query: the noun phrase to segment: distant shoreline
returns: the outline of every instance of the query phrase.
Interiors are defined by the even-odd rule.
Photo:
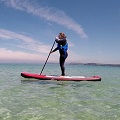
[[[114,64],[100,63],[67,63],[65,64],[72,65],[83,65],[96,66],[107,66],[116,67],[120,67],[120,64]],[[1,64],[39,64],[43,65],[45,63],[0,63]],[[46,63],[49,64],[58,64],[60,63],[51,62]]]
[[[71,65],[84,65],[97,66],[107,66],[120,67],[120,64],[108,64],[96,63],[68,63]]]

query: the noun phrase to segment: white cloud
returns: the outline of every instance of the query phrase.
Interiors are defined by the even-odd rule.
[[[10,31],[4,29],[0,29],[0,39],[2,39],[7,40],[5,39],[10,40],[17,40],[21,41],[21,44],[18,45],[14,44],[12,45],[19,47],[35,51],[36,52],[43,53],[41,54],[48,53],[49,49],[50,51],[50,46],[48,45],[43,44],[42,42],[38,42],[38,41],[33,39],[33,38],[20,34]]]
[[[10,31],[4,29],[0,29],[0,38],[5,39],[14,39],[15,41],[15,39],[19,40],[17,39],[22,40],[26,42],[30,42],[28,43],[33,42],[35,41],[33,40],[29,37],[25,36],[21,34],[20,34]]]
[[[21,41],[19,45],[14,42],[11,42],[10,46],[22,48],[21,51],[15,50],[14,51],[9,49],[5,46],[1,48],[0,49],[0,62],[6,62],[4,61],[9,62],[11,61],[16,62],[43,62],[45,61],[51,48],[51,45],[45,45],[45,44],[34,39],[30,37],[20,34],[10,31],[4,29],[0,29],[0,39],[3,40],[8,40]],[[48,59],[52,62],[55,62],[57,58],[57,53],[55,53],[55,55],[54,53],[50,59]],[[23,50],[28,49],[29,51],[33,51],[32,53],[28,53]]]
[[[47,7],[41,7],[41,6],[37,4],[37,0],[36,2],[31,1],[31,4],[30,1],[26,0],[0,0],[2,1],[9,6],[19,10],[25,11],[29,13],[32,13],[34,15],[39,16],[39,17],[49,21],[51,21],[63,26],[74,31],[78,34],[83,38],[87,38],[87,36],[82,27],[71,18],[65,14],[65,12],[61,10],[55,9],[57,8]]]
[[[28,53],[20,51],[15,51],[9,50],[5,48],[0,48],[0,62],[8,62],[6,63],[13,62],[19,63],[22,62],[31,63],[32,62],[36,62],[40,63],[41,62],[45,62],[47,56],[42,54],[43,55],[35,53],[34,54],[30,53]],[[49,61],[50,62],[55,62],[56,61],[56,57],[54,57],[52,56]]]

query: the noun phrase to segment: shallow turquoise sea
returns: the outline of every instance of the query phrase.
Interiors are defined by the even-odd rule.
[[[75,65],[66,65],[66,75],[83,75],[85,76],[98,75],[102,77],[102,81],[98,81],[94,82],[90,81],[83,81],[79,82],[69,81],[47,81],[43,80],[37,81],[26,79],[21,77],[19,73],[23,72],[40,73],[43,66],[43,64],[0,64],[0,120],[120,120],[120,67],[102,66]],[[43,74],[52,75],[60,75],[60,69],[58,64],[47,64],[44,69]]]

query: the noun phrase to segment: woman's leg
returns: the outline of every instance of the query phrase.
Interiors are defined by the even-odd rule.
[[[64,65],[65,61],[65,58],[60,56],[60,62],[59,60],[61,69],[62,74],[60,75],[64,76],[65,74],[65,69]]]

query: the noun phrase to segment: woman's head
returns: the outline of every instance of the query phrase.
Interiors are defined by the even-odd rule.
[[[58,36],[59,38],[60,39],[66,38],[66,36],[62,31],[61,34],[60,32]]]

